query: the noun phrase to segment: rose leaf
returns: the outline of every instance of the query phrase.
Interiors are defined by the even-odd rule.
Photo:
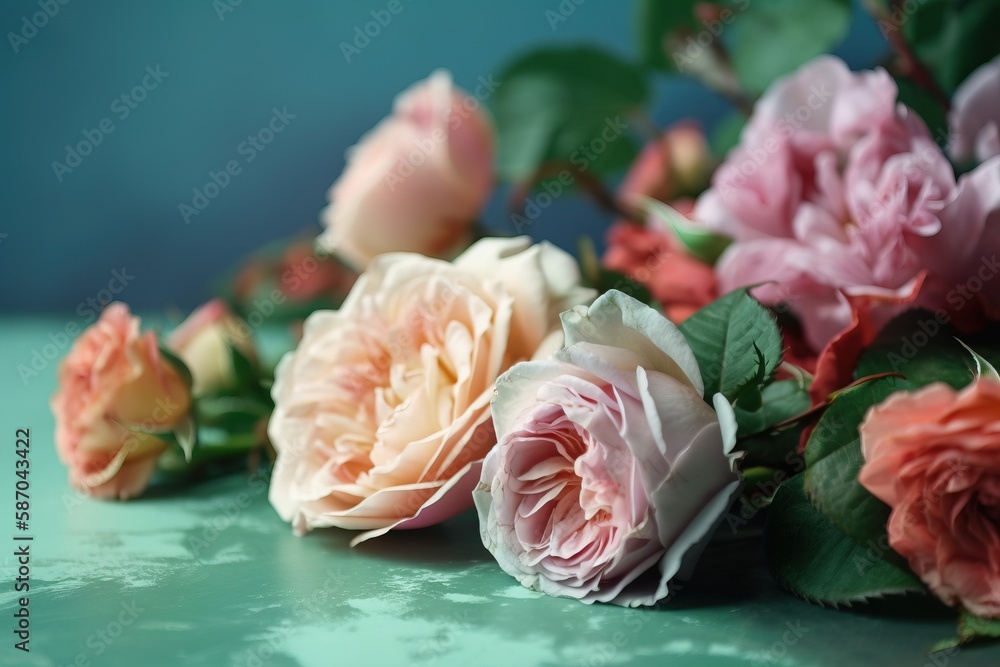
[[[759,378],[769,379],[782,360],[782,338],[772,315],[743,288],[726,295],[701,309],[682,323],[679,327],[692,349],[699,364],[705,387],[705,396],[710,397],[719,391],[730,401],[735,401],[742,391],[752,385],[761,390]]]
[[[804,475],[800,474],[785,482],[778,490],[772,502],[765,532],[768,562],[772,573],[778,583],[802,598],[822,604],[845,605],[893,594],[924,592],[924,587],[912,573],[884,559],[880,550],[859,543],[842,532],[810,502],[804,491]]]
[[[627,166],[637,154],[637,147],[629,134],[632,123],[628,115],[644,106],[650,96],[644,69],[593,47],[563,47],[535,50],[513,62],[499,76],[501,83],[491,100],[499,135],[498,173],[507,181],[523,181],[533,178],[541,165],[551,162],[568,162],[581,172],[607,174]]]

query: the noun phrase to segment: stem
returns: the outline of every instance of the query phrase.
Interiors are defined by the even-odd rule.
[[[742,440],[763,436],[778,431],[793,427],[816,416],[830,406],[842,393],[868,382],[889,377],[905,379],[905,375],[895,372],[883,372],[859,378],[846,386],[831,393],[824,402],[812,406],[803,412],[781,421],[759,432],[740,438]]]
[[[899,73],[913,81],[928,92],[947,114],[951,108],[951,102],[947,93],[939,84],[926,66],[915,53],[903,34],[901,29],[897,29],[884,31],[887,41],[897,55]],[[862,0],[872,17],[879,21],[892,22],[891,14],[901,11],[901,0],[890,0],[890,7],[888,11],[876,0]]]

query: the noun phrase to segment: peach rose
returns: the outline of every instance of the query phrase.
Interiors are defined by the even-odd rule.
[[[197,395],[232,387],[237,380],[232,359],[231,348],[235,348],[252,363],[256,363],[257,355],[249,327],[229,309],[225,302],[220,299],[214,299],[199,307],[176,329],[167,338],[167,346],[179,356],[188,367],[193,377],[193,393]]]
[[[482,540],[504,570],[526,587],[551,595],[631,606],[651,605],[667,596],[674,577],[686,577],[740,488],[741,479],[735,468],[736,421],[733,408],[721,393],[713,397],[714,409],[705,402],[702,375],[690,346],[676,327],[646,305],[613,289],[596,300],[590,308],[580,306],[562,315],[567,345],[549,359],[518,364],[498,379],[492,411],[499,442],[485,460],[481,482],[473,494],[479,514]]]
[[[489,405],[496,378],[515,363],[558,347],[559,312],[593,298],[591,290],[580,288],[577,264],[568,254],[546,243],[530,246],[530,239],[481,239],[452,263],[408,253],[392,253],[377,258],[359,279],[340,310],[316,312],[306,320],[302,342],[279,363],[273,393],[276,406],[268,429],[278,455],[268,497],[277,511],[300,535],[311,528],[332,526],[366,530],[354,544],[396,528],[416,528],[438,523],[473,505],[471,491],[478,480],[482,459],[495,443]]]
[[[168,447],[167,443],[147,433],[168,431],[189,415],[191,400],[187,384],[178,371],[160,355],[156,337],[151,331],[141,335],[139,318],[131,316],[127,306],[121,303],[112,303],[104,310],[97,322],[83,332],[60,365],[58,373],[59,388],[50,402],[56,421],[56,443],[60,459],[70,468],[70,482],[76,488],[94,497],[126,499],[140,494],[145,488],[155,468],[158,456]]]
[[[869,411],[859,430],[865,462],[858,480],[873,494],[892,508],[888,528],[889,544],[907,560],[914,571],[946,604],[959,605],[977,616],[1000,617],[1000,561],[997,557],[1000,543],[1000,383],[982,379],[958,392],[943,383],[932,384],[914,393],[899,392]]]
[[[488,199],[493,183],[493,123],[478,100],[453,87],[449,72],[440,70],[401,94],[394,102],[393,114],[382,121],[348,152],[346,168],[329,193],[331,205],[321,213],[326,230],[319,238],[319,243],[362,271],[377,254],[396,251],[415,252],[436,257],[452,257],[468,243],[476,217]]]

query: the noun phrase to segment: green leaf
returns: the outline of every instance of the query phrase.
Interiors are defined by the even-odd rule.
[[[698,361],[704,382],[706,399],[710,401],[715,393],[720,392],[733,402],[747,386],[756,385],[760,370],[756,346],[763,358],[763,377],[770,378],[780,362],[782,354],[782,339],[772,315],[761,304],[751,297],[745,288],[730,293],[703,308],[682,323],[679,327],[690,345]]]
[[[858,474],[864,462],[860,442],[859,427],[869,409],[897,391],[908,389],[910,384],[897,378],[886,378],[868,382],[840,394],[825,412],[811,435],[804,451],[807,468],[804,474],[804,489],[811,501],[840,530],[861,544],[879,545],[889,559],[896,559],[886,540],[886,527],[890,511],[887,506],[868,492],[858,481]]]
[[[738,77],[746,89],[755,93],[763,92],[775,79],[796,69],[801,65],[838,45],[846,36],[850,27],[851,9],[849,0],[813,0],[809,3],[798,0],[753,0],[723,36],[731,40],[731,61]]]
[[[996,37],[997,27],[1000,23],[1000,4],[993,0],[926,0],[914,4],[914,9],[878,22],[884,36],[901,29],[904,36],[922,62],[928,66],[938,83],[949,93],[953,92],[975,69],[1000,54],[1000,41]]]
[[[946,114],[941,105],[929,91],[906,78],[896,76],[895,80],[898,90],[897,101],[904,104],[914,110],[928,126],[932,136],[937,140],[948,136],[948,123]]]
[[[735,408],[738,427],[737,449],[747,452],[745,460],[747,466],[764,466],[775,468],[791,465],[795,461],[800,429],[791,428],[776,432],[768,432],[774,425],[800,414],[809,408],[811,403],[807,388],[796,380],[782,380],[767,385],[761,393],[761,408],[754,411],[747,410],[738,403]]]
[[[229,345],[232,366],[234,371],[234,385],[236,388],[253,386],[257,383],[257,376],[255,364],[237,348],[233,345]]]
[[[183,360],[167,348],[161,345],[158,351],[162,358],[176,370],[185,384],[189,394],[193,385],[193,377],[191,371]]]
[[[592,170],[598,174],[605,174],[627,166],[637,154],[637,146],[628,133],[630,125],[629,114],[643,106],[649,95],[645,72],[640,68],[603,51],[590,47],[561,47],[534,51],[513,62],[499,77],[502,83],[492,99],[500,138],[498,171],[503,179],[521,181],[532,178],[541,164],[566,161],[579,171]]]
[[[722,119],[713,130],[710,137],[710,146],[713,154],[720,158],[724,158],[728,152],[738,144],[742,131],[747,119],[743,113],[736,111]]]
[[[769,566],[778,583],[797,595],[811,601],[836,605],[853,603],[887,595],[924,591],[922,584],[912,573],[883,559],[884,552],[860,544],[842,532],[810,503],[803,489],[804,475],[796,475],[779,488],[771,504],[765,535]]]
[[[989,380],[996,382],[1000,382],[1000,375],[992,364],[969,346],[960,340],[957,341],[972,355],[975,365],[975,379],[985,377]]]
[[[640,0],[637,4],[638,43],[641,61],[646,67],[674,73],[677,69],[674,59],[668,56],[667,37],[685,30],[693,33],[702,28],[695,16],[694,10],[701,0]]]
[[[885,372],[900,372],[916,388],[938,381],[944,382],[958,390],[971,383],[975,376],[974,372],[975,364],[968,352],[954,337],[959,333],[952,326],[940,323],[945,316],[937,317],[927,310],[912,310],[902,314],[888,324],[862,355],[855,373],[856,377]],[[963,335],[962,339],[993,365],[1000,365],[1000,326],[994,324],[982,332],[972,336]]]
[[[217,396],[197,399],[196,407],[199,423],[204,426],[211,426],[233,432],[253,431],[261,420],[267,418],[271,412],[272,406],[254,398],[242,396]]]
[[[984,618],[975,616],[964,610],[960,617],[958,628],[959,637],[963,643],[978,639],[1000,639],[1000,618]]]
[[[720,256],[731,243],[731,239],[714,233],[703,226],[691,221],[672,207],[655,199],[644,197],[639,202],[639,208],[654,220],[667,228],[693,256],[710,265],[714,265]]]
[[[191,462],[196,447],[198,443],[197,432],[197,425],[193,415],[189,415],[175,425],[173,429],[173,435],[181,449],[187,462]]]
[[[961,650],[962,645],[972,642],[985,641],[994,641],[1000,638],[1000,619],[993,619],[974,616],[964,609],[960,614],[956,636],[940,641],[933,646],[929,653],[944,653],[944,657],[952,655]],[[938,658],[934,664],[946,664]]]

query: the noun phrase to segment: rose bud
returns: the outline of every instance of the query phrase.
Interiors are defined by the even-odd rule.
[[[222,299],[213,299],[198,308],[167,337],[167,347],[178,355],[188,367],[193,377],[193,393],[199,395],[233,387],[238,380],[233,363],[231,348],[235,349],[252,363],[256,364],[257,356],[250,329],[246,323],[234,314]]]
[[[93,497],[126,499],[138,495],[145,489],[156,466],[158,456],[168,447],[167,443],[151,434],[170,430],[188,417],[191,403],[189,389],[180,372],[160,354],[156,337],[152,332],[140,333],[140,319],[131,316],[127,306],[114,302],[103,311],[98,321],[84,331],[59,366],[57,390],[50,403],[56,420],[56,443],[60,459],[69,467],[71,485]]]

